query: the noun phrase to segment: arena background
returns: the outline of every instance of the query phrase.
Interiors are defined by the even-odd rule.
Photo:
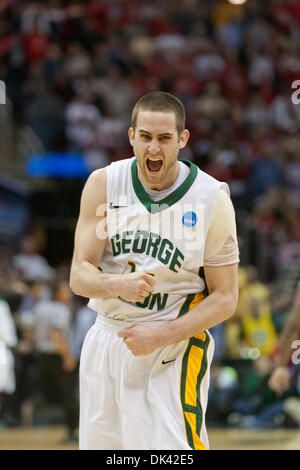
[[[39,351],[33,331],[36,305],[41,296],[51,299],[52,281],[68,281],[74,233],[82,188],[89,173],[115,160],[133,155],[127,136],[132,106],[141,95],[152,90],[164,90],[177,95],[185,104],[191,140],[180,156],[191,160],[210,175],[228,183],[236,212],[240,251],[240,299],[236,314],[229,321],[212,329],[216,345],[207,415],[207,422],[212,449],[297,449],[300,445],[300,407],[296,369],[291,367],[291,388],[279,397],[267,385],[274,363],[278,339],[290,312],[299,280],[300,262],[300,160],[300,107],[297,89],[300,85],[300,5],[298,1],[157,0],[33,1],[5,0],[1,2],[0,31],[0,263],[0,336],[2,354],[6,342],[6,365],[0,363],[0,449],[77,449],[77,441],[65,440],[64,406],[59,398],[49,401],[39,388]],[[72,317],[69,327],[72,349],[78,361],[82,341],[93,316],[86,308],[86,299],[71,296],[68,302]],[[292,411],[284,403],[293,397]],[[75,394],[70,389],[70,401]]]

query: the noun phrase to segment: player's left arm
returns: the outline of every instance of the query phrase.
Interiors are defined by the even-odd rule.
[[[166,327],[165,335],[169,335],[169,344],[189,338],[196,335],[205,330],[209,329],[231,317],[234,313],[237,305],[238,295],[238,264],[219,266],[205,266],[204,270],[206,282],[208,288],[209,294],[204,300],[185,315],[169,323]]]
[[[184,315],[157,328],[152,328],[139,324],[135,324],[120,331],[118,335],[123,338],[128,347],[131,351],[136,356],[149,354],[158,348],[167,346],[180,341],[188,339],[226,320],[232,316],[236,309],[238,297],[238,264],[220,266],[205,266],[204,271],[209,294],[203,301]]]

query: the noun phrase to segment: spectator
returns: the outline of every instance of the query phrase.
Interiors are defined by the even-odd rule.
[[[284,132],[292,132],[297,130],[300,126],[300,117],[297,105],[292,102],[291,95],[291,91],[289,88],[285,88],[275,95],[270,106],[270,115],[272,119],[274,127],[278,130]]]
[[[244,428],[263,429],[275,428],[284,422],[285,418],[284,413],[284,401],[294,392],[288,391],[282,398],[278,398],[274,392],[269,386],[268,382],[272,369],[272,359],[268,356],[262,355],[247,366],[240,377],[238,394],[234,398],[231,403],[230,413],[228,416],[228,422],[236,426]]]
[[[33,330],[34,324],[34,310],[36,303],[43,298],[48,298],[49,292],[47,282],[38,280],[26,283],[26,289],[21,295],[16,292],[7,296],[13,308],[13,313],[18,339],[15,349],[15,365],[16,387],[14,394],[10,401],[11,421],[26,426],[32,426],[34,422],[34,404],[36,397],[37,380],[36,355]],[[20,297],[17,301],[13,297]]]
[[[297,380],[296,386],[298,394],[300,397],[299,380],[298,353],[297,346],[298,348],[298,341],[300,318],[300,281],[298,283],[291,310],[286,320],[285,324],[278,341],[278,346],[275,357],[275,363],[276,367],[271,376],[269,382],[270,387],[280,396],[282,393],[290,387],[291,372],[288,367],[291,363],[291,369],[296,370]],[[290,360],[294,352],[295,357],[293,361]],[[296,348],[294,348],[294,341],[296,341]]]
[[[279,186],[282,182],[282,177],[281,172],[280,165],[274,154],[274,145],[268,144],[256,157],[256,158],[251,165],[250,172],[248,188],[254,202],[261,196],[266,193],[268,189],[274,186]]]
[[[83,91],[75,96],[71,102],[67,105],[65,113],[66,123],[66,136],[68,141],[69,151],[74,152],[81,152],[87,143],[89,143],[93,138],[94,133],[102,118],[101,113],[93,101],[91,94],[87,91]]]
[[[289,189],[291,196],[295,196],[299,202],[300,194],[300,189],[299,185],[300,177],[300,157],[298,152],[298,148],[291,148],[290,151],[286,153],[284,157],[286,161],[284,169],[284,180],[286,185]]]
[[[246,107],[244,111],[244,124],[247,129],[252,129],[258,126],[263,126],[267,130],[269,130],[271,122],[270,116],[270,112],[269,108],[265,102],[260,94],[254,91],[249,97],[249,103]]]
[[[265,52],[261,51],[258,53],[253,55],[250,59],[249,67],[248,72],[248,78],[250,86],[255,87],[260,87],[266,83],[272,82],[275,77],[275,69],[272,57]]]
[[[290,313],[287,318],[279,339],[275,359],[275,367],[268,381],[270,387],[278,396],[283,398],[286,392],[294,385],[296,389],[296,396],[287,398],[283,403],[283,409],[300,427],[300,378],[299,355],[299,340],[298,340],[300,328],[300,281],[298,284]]]
[[[51,84],[55,81],[57,77],[63,68],[63,64],[64,56],[62,48],[57,42],[51,42],[48,47],[47,50],[44,63],[44,72],[48,83]]]
[[[37,1],[29,1],[22,10],[20,20],[20,28],[23,33],[32,33],[35,29],[43,33],[49,34],[49,22],[47,16],[47,12],[45,6],[41,3]]]
[[[205,47],[203,46],[201,51],[199,51],[199,55],[196,55],[194,60],[195,70],[196,75],[202,82],[206,82],[210,80],[218,80],[222,75],[225,69],[225,61],[221,54],[217,52],[212,44],[207,43]]]
[[[82,78],[87,77],[91,70],[92,65],[91,58],[83,47],[80,43],[74,41],[69,44],[67,48],[64,64],[64,69],[67,76],[71,81]]]
[[[6,412],[6,405],[7,399],[15,390],[16,384],[15,375],[13,350],[17,344],[17,335],[15,326],[8,303],[2,299],[0,299],[0,424],[3,420],[5,426]]]
[[[204,92],[202,96],[201,96],[195,100],[195,111],[203,116],[213,120],[217,120],[222,118],[226,116],[229,110],[229,103],[226,98],[222,97],[220,85],[216,82],[211,81],[206,84],[204,88]]]
[[[78,391],[77,383],[78,365],[76,360],[71,351],[71,311],[70,304],[72,295],[68,283],[61,281],[53,286],[53,298],[49,300],[41,300],[35,305],[34,312],[34,325],[35,347],[38,354],[37,361],[39,388],[42,398],[46,398],[49,403],[62,403],[64,414],[64,423],[67,429],[67,435],[64,442],[73,442],[77,440],[76,433],[78,425],[78,399],[77,395]]]
[[[247,284],[241,292],[238,307],[236,313],[240,317],[241,321],[244,341],[246,346],[250,348],[256,348],[260,354],[268,356],[272,354],[276,346],[277,336],[275,326],[273,322],[271,308],[269,289],[259,281],[257,277],[257,272],[255,268],[251,266],[246,268]]]
[[[27,106],[24,115],[28,123],[40,139],[45,149],[54,150],[57,141],[61,135],[64,122],[63,118],[65,106],[63,100],[54,93],[50,87],[43,80],[36,89]]]
[[[33,30],[23,35],[23,38],[26,56],[28,63],[38,62],[44,60],[49,41],[49,37],[47,33],[39,30],[38,25],[38,18],[34,22],[34,26]]]
[[[38,248],[35,239],[29,235],[25,235],[21,241],[20,251],[14,255],[13,260],[13,267],[21,273],[21,277],[26,281],[34,281],[38,279],[50,279],[53,275],[53,269],[49,265],[47,261],[43,256],[38,253]]]
[[[96,96],[99,95],[104,98],[105,108],[112,117],[122,119],[126,119],[128,124],[130,118],[129,113],[130,106],[133,100],[134,94],[129,82],[122,76],[122,73],[120,67],[116,65],[110,65],[104,77],[94,79],[92,85],[92,91]]]

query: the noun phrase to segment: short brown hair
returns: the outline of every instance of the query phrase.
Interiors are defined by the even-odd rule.
[[[133,130],[136,126],[138,113],[141,111],[150,111],[171,112],[175,113],[176,125],[177,130],[179,137],[185,128],[185,118],[186,116],[185,109],[182,103],[178,98],[171,94],[166,92],[160,91],[153,91],[143,96],[138,100],[133,109],[131,119]]]

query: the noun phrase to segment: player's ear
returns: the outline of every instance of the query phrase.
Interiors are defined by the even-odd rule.
[[[131,145],[133,145],[134,137],[134,131],[133,127],[130,127],[128,131],[129,140]]]
[[[184,129],[184,130],[180,135],[179,141],[179,145],[180,149],[184,148],[189,140],[190,134],[188,130],[189,129]]]

